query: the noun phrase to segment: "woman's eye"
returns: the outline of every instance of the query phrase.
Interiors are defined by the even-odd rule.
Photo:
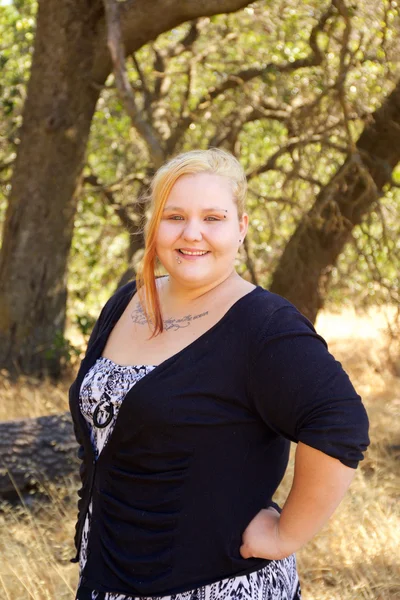
[[[169,220],[173,220],[177,221],[184,220],[184,217],[180,215],[172,215],[168,217]],[[211,222],[218,221],[222,220],[220,218],[212,216],[209,216],[205,218],[205,220]]]

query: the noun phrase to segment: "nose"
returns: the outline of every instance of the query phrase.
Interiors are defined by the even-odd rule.
[[[201,241],[202,239],[201,223],[196,219],[188,219],[185,226],[183,233],[183,238],[189,241]]]

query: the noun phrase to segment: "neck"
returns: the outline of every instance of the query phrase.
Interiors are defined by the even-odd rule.
[[[180,282],[169,276],[160,280],[160,284],[159,291],[162,302],[168,311],[168,306],[173,307],[173,312],[177,312],[203,299],[205,300],[208,294],[227,285],[232,281],[241,278],[234,269],[232,272],[209,284],[202,286],[197,286],[192,288],[181,285]]]

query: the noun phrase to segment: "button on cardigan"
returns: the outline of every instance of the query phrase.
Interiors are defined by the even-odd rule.
[[[77,376],[70,389],[70,406],[82,464],[75,543],[78,557],[84,518],[91,496],[93,503],[93,516],[88,545],[88,558],[81,577],[84,589],[140,596],[166,595],[181,592],[222,579],[255,571],[269,563],[268,559],[242,559],[239,551],[242,533],[250,521],[261,509],[269,505],[287,467],[290,441],[305,443],[355,468],[368,444],[368,421],[364,407],[342,367],[329,353],[325,342],[315,331],[311,323],[284,298],[257,287],[236,302],[219,322],[185,348],[160,364],[130,390],[121,406],[114,430],[104,450],[96,462],[85,420],[79,410],[79,389],[85,375],[101,354],[112,329],[136,291],[133,281],[120,289],[105,305],[95,326]]]

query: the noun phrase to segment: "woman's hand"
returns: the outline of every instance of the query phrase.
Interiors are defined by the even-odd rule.
[[[260,511],[247,526],[242,536],[242,545],[239,552],[244,559],[253,557],[274,560],[282,559],[297,551],[315,535],[324,525],[337,507],[354,476],[355,470],[344,465],[338,460],[300,442],[296,449],[295,467],[293,483],[289,494],[280,515],[272,506]]]
[[[283,541],[280,536],[279,529],[280,514],[273,507],[269,507],[260,511],[251,521],[246,528],[242,536],[242,544],[240,548],[240,553],[243,558],[261,558],[273,560],[277,560],[289,556],[292,552]]]

